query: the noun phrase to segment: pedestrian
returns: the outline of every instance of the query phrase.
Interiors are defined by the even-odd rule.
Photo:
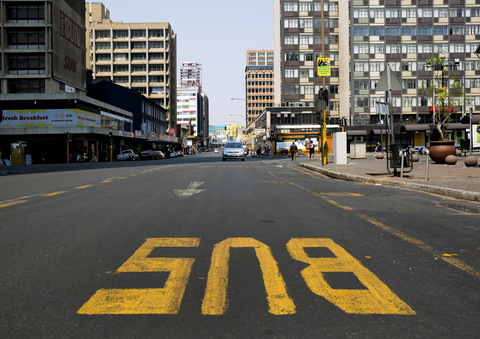
[[[298,148],[297,147],[295,143],[296,142],[292,142],[291,147],[290,145],[290,150],[292,159],[291,159],[292,161],[295,160],[296,156],[296,152]]]
[[[309,146],[309,157],[310,159],[314,158],[315,150],[315,146],[313,142],[311,142]]]

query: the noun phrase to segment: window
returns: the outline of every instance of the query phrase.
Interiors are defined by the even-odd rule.
[[[368,9],[354,9],[354,18],[367,18],[369,17],[369,13]]]
[[[95,33],[95,38],[98,39],[105,39],[110,38],[110,31],[108,30],[96,30]]]
[[[416,18],[417,16],[417,9],[415,8],[406,8],[402,9],[402,17],[405,18]]]
[[[160,76],[151,76],[149,77],[149,81],[152,83],[160,83],[164,82],[164,76],[162,75]]]
[[[434,17],[439,18],[447,18],[449,16],[449,12],[448,8],[435,8],[434,11]]]
[[[163,87],[152,87],[151,89],[151,93],[154,94],[164,94],[164,92],[165,92]]]
[[[285,86],[285,94],[288,95],[294,95],[299,94],[299,85],[294,85],[292,86]]]
[[[313,53],[311,52],[300,52],[300,61],[311,61],[315,60],[313,58]]]
[[[114,65],[114,71],[115,73],[120,72],[127,72],[129,71],[128,66],[129,65]],[[97,66],[97,70],[98,68],[100,66]]]
[[[369,106],[369,102],[368,97],[356,97],[355,100],[355,108],[363,107],[367,107]]]
[[[299,40],[299,44],[302,45],[312,45],[313,43],[313,35],[300,35]]]
[[[385,63],[383,62],[370,62],[370,71],[373,72],[382,72],[384,69]]]
[[[146,70],[146,65],[142,64],[143,65],[134,65],[130,66],[132,67],[132,72],[145,72]]]
[[[370,36],[383,36],[384,34],[384,27],[382,26],[370,26]],[[365,34],[360,34],[363,35],[367,35]]]
[[[298,78],[298,69],[285,69],[285,78]]]
[[[8,54],[8,64],[9,74],[45,74],[45,54],[39,54]]]
[[[164,58],[164,53],[150,53],[149,55],[149,59],[152,60],[163,60]]]
[[[383,44],[370,44],[370,53],[373,54],[385,54],[385,45]]]
[[[480,17],[480,8],[466,8],[466,16],[469,17]]]
[[[415,44],[402,44],[402,53],[407,54],[416,54],[417,52],[417,45]]]
[[[113,60],[116,61],[124,61],[128,60],[128,54],[126,53],[115,53],[113,56]]]
[[[45,84],[44,79],[8,79],[8,89],[9,93],[45,93]]]
[[[415,97],[408,97],[402,96],[402,107],[416,107],[417,105],[417,98]]]
[[[368,26],[354,26],[354,36],[366,36],[368,31]]]
[[[433,17],[433,9],[431,8],[419,8],[418,11],[418,17],[421,18],[429,18]]]
[[[299,53],[297,52],[287,52],[289,53],[285,53],[285,61],[298,61],[299,59]]]
[[[128,42],[114,42],[114,50],[119,49],[129,49]]]
[[[131,56],[131,60],[133,61],[137,61],[146,60],[146,53],[132,53]]]
[[[402,26],[402,35],[405,36],[415,36],[416,34],[416,26],[415,26],[405,25],[407,26]]]
[[[138,42],[132,42],[132,49],[146,49],[146,42],[142,41]]]
[[[128,76],[115,76],[113,79],[114,83],[128,83]]]
[[[149,42],[149,48],[154,49],[163,49],[164,47],[164,42],[162,41],[151,41],[153,42]]]
[[[386,18],[400,18],[400,9],[398,8],[387,8],[386,11]]]
[[[45,48],[45,31],[42,29],[17,29],[13,30],[8,30],[8,48],[15,49],[34,49]]]
[[[7,19],[9,23],[39,23],[44,22],[44,4],[31,3],[29,4],[22,3],[18,4],[13,4],[7,3]]]
[[[313,78],[314,76],[314,70],[312,69],[300,69],[300,78]]]
[[[417,69],[417,63],[412,61],[407,61],[402,63],[402,71],[416,71]]]
[[[329,2],[328,4],[329,6],[328,11],[331,12],[338,12],[338,3],[334,2]]]
[[[463,26],[450,26],[450,35],[464,35],[465,33],[465,27]]]
[[[357,54],[368,54],[369,49],[369,45],[367,44],[355,44],[354,47],[354,53]]]
[[[383,9],[371,9],[370,12],[370,17],[373,18],[384,18],[385,16],[385,10]]]
[[[452,44],[451,42],[450,47],[450,53],[464,53],[465,51],[465,46],[462,42],[462,44]]]
[[[418,35],[432,35],[432,26],[419,26],[417,27],[418,33]]]
[[[461,18],[465,17],[465,9],[463,8],[450,8],[450,17],[453,18],[457,17]]]
[[[299,19],[299,27],[302,28],[313,28],[313,19]]]
[[[418,53],[433,53],[433,46],[430,44],[418,44]]]
[[[144,76],[132,76],[132,84],[139,83],[145,83],[146,81],[146,77]]]
[[[284,21],[284,28],[298,28],[298,19],[287,19],[285,20]]]
[[[413,89],[417,88],[417,79],[404,79],[402,80],[403,84],[402,83],[403,88],[409,89]]]
[[[369,80],[354,80],[354,90],[369,90]]]
[[[448,35],[448,26],[444,25],[435,25],[434,28],[434,35]]]
[[[297,12],[298,10],[298,3],[294,2],[285,2],[284,5],[284,11],[289,12]]]
[[[355,62],[354,65],[354,71],[357,72],[368,72],[369,70],[369,63],[367,62]]]
[[[110,42],[99,42],[95,44],[96,49],[98,50],[105,49],[109,50],[111,45],[110,46]]]
[[[164,71],[164,65],[162,64],[151,64],[153,65],[149,65],[149,70],[152,72],[160,72]]]
[[[309,12],[313,11],[313,5],[314,4],[305,2],[301,2],[297,5],[299,5],[299,11],[302,12]]]
[[[284,39],[284,43],[287,45],[298,45],[298,36],[285,36]]]
[[[400,26],[387,26],[385,29],[385,35],[388,36],[399,36],[400,34]]]
[[[111,68],[110,69],[110,65],[99,65],[97,66],[96,67],[96,72],[110,72]]]
[[[146,36],[146,31],[144,30],[131,30],[131,37],[134,38],[145,38]]]
[[[386,53],[394,54],[398,54],[401,53],[401,44],[387,44],[386,47]]]
[[[466,34],[469,35],[480,35],[480,25],[469,25],[465,27]]]
[[[95,60],[98,61],[110,61],[111,59],[111,55],[108,53],[99,53],[95,54]]]
[[[164,37],[164,31],[162,30],[149,30],[149,37],[153,37],[157,38]]]
[[[114,29],[113,34],[114,39],[124,38],[128,38],[128,31],[126,30],[115,30]]]
[[[448,53],[448,44],[434,44],[434,53]]]

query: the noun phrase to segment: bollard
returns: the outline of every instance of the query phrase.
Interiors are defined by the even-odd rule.
[[[401,172],[400,177],[403,178],[404,168],[405,153],[402,149],[401,154]]]
[[[425,180],[429,180],[428,176],[429,172],[429,151],[427,150],[425,151],[426,159],[426,169]]]

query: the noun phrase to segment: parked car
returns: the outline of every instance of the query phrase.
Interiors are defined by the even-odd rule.
[[[139,160],[139,156],[134,151],[130,149],[125,149],[127,150],[123,150],[121,153],[116,156],[117,160],[121,161],[126,160],[130,160],[132,161]]]
[[[178,151],[174,151],[177,153],[178,157],[183,157],[183,154],[181,150],[176,150]]]
[[[165,157],[164,153],[163,152],[158,150],[154,150],[153,152],[154,154],[154,158],[157,159],[164,159]]]
[[[214,151],[214,153],[219,153],[219,152],[218,148],[215,148]]]
[[[175,151],[171,151],[173,152],[170,152],[170,158],[174,158],[179,156],[178,155]]]
[[[245,161],[245,153],[242,142],[227,142],[224,147],[223,150],[222,157],[222,161],[224,161],[227,159],[240,159],[241,161]]]
[[[155,157],[154,152],[151,150],[145,150],[140,153],[140,160],[153,160]]]

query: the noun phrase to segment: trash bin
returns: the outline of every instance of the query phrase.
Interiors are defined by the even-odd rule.
[[[391,144],[388,149],[389,167],[392,168],[401,168],[402,166],[401,162],[402,160],[402,149],[400,144]],[[410,166],[410,158],[411,157],[406,154],[404,157],[404,168]]]
[[[364,141],[352,141],[350,144],[350,158],[353,159],[366,159],[366,142]]]

